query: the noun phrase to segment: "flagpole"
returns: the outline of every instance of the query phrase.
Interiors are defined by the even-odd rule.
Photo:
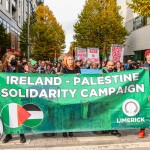
[[[57,58],[56,53],[56,49],[55,52],[55,61],[57,60],[56,56]]]
[[[28,61],[30,57],[30,49],[29,36],[30,32],[29,34],[30,28],[30,2],[29,1],[31,0],[28,0],[28,13],[27,26],[28,24],[27,29],[27,42],[28,56]]]
[[[54,58],[54,62],[56,62],[56,49],[55,51]]]

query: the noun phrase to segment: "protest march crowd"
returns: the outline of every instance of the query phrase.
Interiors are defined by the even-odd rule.
[[[81,73],[81,69],[98,69],[102,70],[101,74],[105,73],[116,72],[138,69],[142,68],[145,69],[149,69],[149,74],[150,72],[150,50],[146,50],[145,55],[146,61],[144,62],[139,60],[136,62],[132,60],[128,60],[127,63],[124,64],[120,62],[115,62],[111,60],[107,61],[101,61],[100,65],[94,62],[93,62],[89,64],[85,61],[79,60],[74,60],[74,57],[70,55],[66,55],[63,60],[58,61],[53,63],[49,60],[41,60],[37,61],[39,62],[26,60],[24,57],[21,61],[16,59],[15,55],[11,53],[7,53],[5,54],[0,62],[0,72],[5,72],[24,73],[30,73],[49,74],[57,74],[61,76],[61,74],[77,74],[79,77]],[[102,134],[105,134],[110,133],[119,137],[122,135],[116,130],[112,130],[110,131],[101,131]],[[2,142],[5,143],[9,142],[12,138],[12,134],[6,134],[6,135]],[[140,138],[144,138],[145,134],[145,129],[141,129],[137,136]],[[26,139],[24,134],[20,134],[20,142],[25,144],[26,140]],[[62,137],[66,137],[68,136],[72,137],[73,136],[73,132],[69,132],[69,133],[64,132]],[[55,134],[50,132],[51,136],[55,136]],[[95,135],[98,131],[94,131]],[[45,137],[48,133],[44,133]]]

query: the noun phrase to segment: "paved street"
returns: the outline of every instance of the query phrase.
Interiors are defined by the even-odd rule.
[[[102,134],[98,135],[91,132],[78,133],[74,133],[74,137],[67,138],[63,138],[61,133],[56,135],[57,136],[51,137],[44,137],[42,134],[26,135],[27,141],[25,144],[21,144],[17,135],[12,136],[14,137],[10,142],[6,144],[0,143],[0,149],[4,149],[4,150],[8,149],[13,150],[28,150],[26,149],[35,150],[86,150],[115,150],[120,149],[139,150],[150,150],[150,130],[146,129],[146,136],[144,139],[140,139],[136,136],[139,130],[131,130],[121,131],[122,135],[121,137],[111,136],[113,135],[108,134],[106,135]]]

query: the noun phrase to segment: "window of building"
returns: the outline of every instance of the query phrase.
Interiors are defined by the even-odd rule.
[[[19,22],[20,24],[21,19],[20,15],[19,18]]]
[[[17,46],[18,50],[20,50],[20,36],[19,38],[20,34],[18,34],[18,46],[17,44],[18,48]]]
[[[11,49],[15,49],[15,34],[12,30],[11,33]]]
[[[147,25],[147,17],[142,17],[142,22],[143,26]]]
[[[0,18],[0,24],[2,24],[2,18]]]
[[[2,0],[0,0],[0,4],[2,4]]]
[[[17,0],[12,0],[11,3],[12,1],[12,6],[16,8],[17,4]]]
[[[11,29],[11,31],[14,31],[15,30],[12,26]]]
[[[10,33],[10,26],[7,22],[7,33]]]
[[[147,17],[143,16],[140,16],[136,17],[133,21],[133,30],[135,30],[144,26],[147,25]]]
[[[38,0],[36,1],[38,5],[45,2],[43,1],[45,0]]]
[[[3,24],[4,28],[8,27],[5,25],[7,24],[6,21],[3,20]]]
[[[19,0],[19,8],[21,6],[21,2]]]
[[[17,49],[18,47],[18,32],[15,28],[11,27],[11,48],[13,49]]]
[[[29,17],[28,16],[28,12],[26,12],[26,14],[25,18]]]
[[[18,47],[18,36],[19,35],[15,34],[15,48],[17,51]]]
[[[23,25],[25,15],[24,12],[24,2],[25,1],[21,0],[21,25]]]
[[[134,29],[137,29],[141,27],[142,25],[141,21],[141,17],[140,16],[136,18],[135,17],[134,24]]]
[[[10,0],[6,0],[6,9],[9,13],[10,11]]]
[[[5,20],[2,20],[2,24],[4,28],[6,33],[7,33],[6,28],[7,30],[7,24]]]

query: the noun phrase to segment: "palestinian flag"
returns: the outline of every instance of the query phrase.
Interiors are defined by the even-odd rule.
[[[3,107],[5,108],[2,109],[1,116],[2,120],[6,126],[10,127],[11,128],[16,128],[22,125],[31,115],[30,113],[26,111],[23,107],[18,104],[14,103],[11,103],[9,104]]]
[[[54,62],[56,62],[56,51],[55,49],[54,58]]]
[[[29,111],[27,112],[31,115],[30,116],[24,123],[25,126],[32,127],[38,126],[42,121],[44,117],[43,111],[36,105],[34,104],[27,104],[22,107],[27,111]]]

